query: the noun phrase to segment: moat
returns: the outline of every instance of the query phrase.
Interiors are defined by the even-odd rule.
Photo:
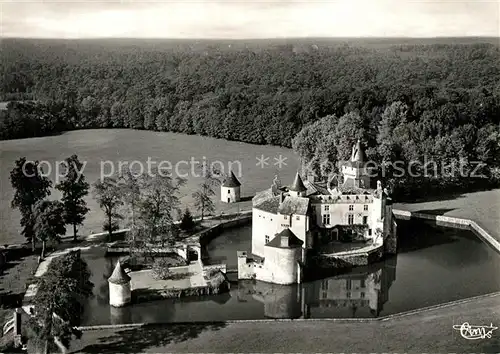
[[[116,259],[103,257],[103,250],[95,249],[83,253],[91,268],[95,296],[88,301],[82,325],[97,325],[104,324],[240,320],[274,318],[370,318],[383,316],[493,292],[500,291],[500,255],[468,230],[463,230],[439,227],[419,221],[406,221],[398,220],[399,248],[398,255],[367,267],[357,268],[341,275],[292,286],[283,286],[256,281],[233,282],[229,293],[213,296],[163,300],[131,305],[124,308],[114,308],[109,305],[107,280],[113,269]],[[212,241],[206,249],[213,263],[226,263],[229,270],[237,267],[236,250],[251,250],[251,226],[229,229]],[[230,280],[237,277],[229,274]]]

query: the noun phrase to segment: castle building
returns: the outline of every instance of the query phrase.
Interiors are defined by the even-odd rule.
[[[223,182],[221,186],[221,201],[227,203],[234,203],[240,201],[240,192],[241,184],[236,177],[232,171],[231,171],[229,175]]]
[[[241,280],[251,277],[261,280],[281,284],[301,283],[303,275],[303,268],[307,266],[308,260],[307,254],[311,251],[327,254],[333,258],[337,257],[335,242],[343,241],[343,249],[350,242],[360,241],[366,244],[365,253],[376,250],[383,254],[396,254],[396,223],[392,211],[392,202],[386,191],[378,180],[376,188],[371,188],[371,172],[360,140],[352,148],[351,159],[341,166],[341,179],[323,183],[308,180],[303,181],[298,172],[290,186],[281,186],[281,182],[276,177],[270,189],[257,193],[253,199],[252,220],[252,253],[255,257],[250,261],[245,252],[238,252],[238,267]]]
[[[131,280],[130,276],[126,273],[121,265],[120,261],[117,261],[114,271],[108,279],[109,287],[109,302],[111,306],[117,307],[121,307],[126,305],[131,302],[131,286],[130,282]]]

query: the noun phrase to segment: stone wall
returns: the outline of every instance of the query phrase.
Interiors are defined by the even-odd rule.
[[[467,229],[471,230],[479,237],[500,253],[500,242],[492,236],[482,227],[476,222],[468,219],[429,214],[398,210],[394,209],[393,212],[396,218],[407,220],[412,219],[418,219],[429,220],[435,222],[437,226],[451,227],[463,229]]]
[[[228,282],[226,281],[216,287],[210,285],[204,286],[194,287],[183,289],[147,289],[135,290],[132,295],[133,302],[136,303],[146,302],[163,299],[174,298],[186,297],[193,296],[214,295],[229,291],[230,287]]]
[[[385,240],[384,241],[384,252],[387,254],[392,255],[397,254],[397,224],[395,220],[392,220],[391,231],[387,236]]]
[[[311,266],[326,269],[339,269],[348,268],[356,266],[362,266],[370,264],[379,261],[383,258],[384,254],[384,246],[382,245],[368,251],[356,252],[354,251],[347,254],[333,255],[326,255],[324,254],[316,255],[312,261]]]
[[[211,272],[220,271],[224,273],[226,273],[226,264],[217,264],[213,265],[204,265],[202,269],[203,278],[209,276]]]

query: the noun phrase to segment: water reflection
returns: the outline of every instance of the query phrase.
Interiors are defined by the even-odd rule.
[[[354,269],[346,274],[292,286],[282,286],[268,283],[247,281],[232,284],[230,292],[213,296],[172,299],[136,304],[118,310],[109,307],[108,278],[114,268],[117,259],[104,257],[105,250],[98,248],[83,252],[82,256],[86,259],[92,272],[91,280],[95,284],[94,295],[85,305],[85,311],[82,325],[143,322],[152,323],[239,320],[249,320],[267,318],[298,318],[302,317],[319,318],[366,318],[386,315],[493,292],[500,290],[500,258],[497,253],[481,242],[468,230],[443,229],[410,223],[400,223],[397,228],[403,232],[399,239],[401,248],[398,256],[372,266]],[[209,258],[225,262],[230,269],[236,267],[236,250],[251,250],[251,228],[244,227],[237,230],[229,230],[211,242],[207,247]]]
[[[132,323],[132,315],[131,306],[116,308],[112,306],[109,306],[110,312],[110,322],[112,325],[121,324]]]
[[[243,302],[250,299],[255,300],[263,304],[265,316],[271,318],[350,317],[378,317],[382,311],[384,305],[389,299],[389,289],[396,278],[396,256],[383,262],[370,267],[357,270],[348,274],[297,285],[287,286],[273,284],[257,281],[239,281],[238,286],[238,301]]]

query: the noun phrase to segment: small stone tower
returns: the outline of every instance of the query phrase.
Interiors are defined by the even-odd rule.
[[[241,184],[236,177],[232,171],[231,171],[228,177],[224,181],[221,186],[221,201],[227,203],[234,203],[240,201],[240,188]]]
[[[297,172],[293,183],[289,187],[289,194],[292,196],[301,197],[305,196],[307,189],[304,184],[298,172]]]
[[[111,306],[117,307],[121,307],[126,305],[131,302],[131,289],[130,282],[131,278],[126,274],[119,261],[118,261],[112,274],[108,280],[109,286],[109,302]]]
[[[349,187],[366,188],[370,187],[370,171],[367,165],[367,158],[360,140],[358,139],[357,143],[353,147],[350,160],[343,164],[342,169],[342,173],[344,182],[344,186]]]

